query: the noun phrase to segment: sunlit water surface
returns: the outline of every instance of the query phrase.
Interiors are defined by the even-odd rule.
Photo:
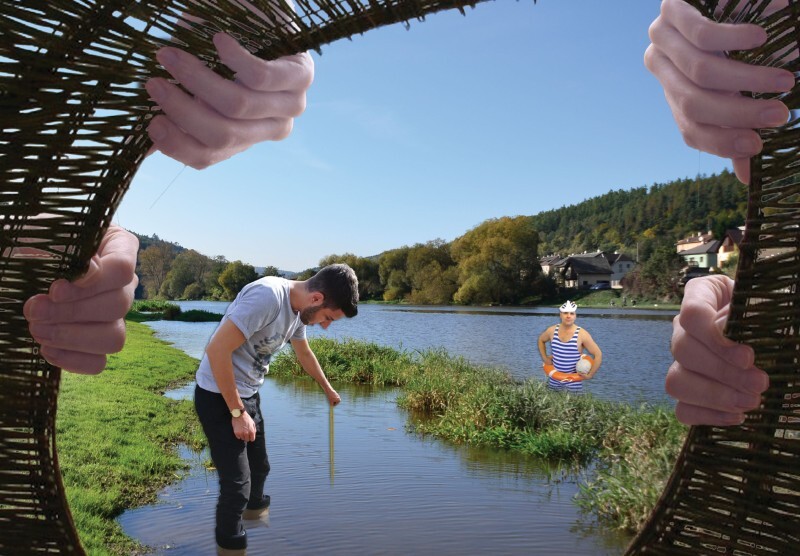
[[[580,477],[529,458],[496,450],[461,447],[407,433],[408,415],[395,405],[397,390],[335,385],[343,400],[334,413],[331,439],[331,416],[323,395],[315,385],[300,381],[281,382],[269,379],[261,389],[272,471],[266,487],[273,500],[269,522],[248,530],[251,554],[295,555],[492,554],[591,555],[620,554],[629,538],[598,528],[574,503]],[[439,347],[477,363],[503,367],[518,378],[543,378],[535,343],[539,333],[558,319],[553,310],[519,309],[464,309],[362,305],[357,318],[336,322],[326,331],[312,327],[309,336],[352,337],[413,351]],[[663,392],[663,375],[670,361],[668,346],[672,315],[663,312],[579,310],[579,324],[587,328],[604,351],[604,366],[588,390],[602,398],[630,402],[668,402]],[[202,465],[208,455],[184,451],[193,467],[185,479],[162,491],[157,504],[125,512],[119,520],[127,534],[154,548],[156,554],[185,555],[214,553],[213,520],[218,478]],[[150,324],[160,337],[198,358],[217,323],[181,323],[161,321]],[[182,306],[224,312],[225,303],[189,302]],[[167,395],[191,398],[193,384]]]

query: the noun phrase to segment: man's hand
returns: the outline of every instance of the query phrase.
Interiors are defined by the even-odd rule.
[[[107,231],[96,254],[91,260],[89,269],[84,276],[71,283],[62,279],[52,283],[47,294],[32,296],[23,307],[23,313],[29,322],[31,335],[41,346],[41,355],[50,363],[66,370],[88,374],[100,373],[105,367],[107,354],[121,351],[125,341],[125,328],[124,317],[130,308],[138,281],[135,271],[138,240],[134,235],[113,224]]]
[[[314,78],[314,63],[307,52],[266,62],[254,56],[229,35],[219,32],[213,39],[221,61],[236,74],[235,81],[227,80],[212,71],[198,58],[177,48],[165,47],[157,51],[157,59],[164,67],[190,94],[163,78],[151,78],[146,85],[147,91],[164,112],[152,120],[148,132],[155,149],[196,169],[201,169],[227,159],[259,142],[285,139],[292,132],[293,118],[305,111],[306,93]]]
[[[243,412],[241,416],[237,418],[232,418],[233,431],[236,438],[246,442],[251,442],[255,440],[256,434],[256,426],[251,416],[247,412]]]
[[[793,73],[782,69],[750,65],[727,58],[723,52],[752,49],[763,44],[767,38],[766,31],[757,25],[716,23],[709,20],[682,0],[663,0],[660,15],[650,27],[651,44],[645,54],[645,65],[659,80],[684,140],[691,147],[733,160],[734,172],[743,183],[748,183],[750,178],[749,158],[759,153],[763,145],[755,129],[775,127],[785,124],[789,116],[788,108],[778,100],[756,100],[744,97],[738,92],[777,93],[791,90],[795,82]],[[787,0],[774,0],[769,8],[770,13],[786,5]]]
[[[673,322],[672,351],[675,361],[669,369],[666,380],[666,392],[678,400],[675,411],[679,421],[689,425],[731,425],[743,423],[745,411],[757,408],[760,403],[760,394],[768,388],[768,374],[754,366],[754,352],[749,346],[738,344],[722,335],[728,316],[734,281],[724,276],[716,275],[693,279],[687,283],[680,312]]]
[[[341,398],[337,392],[331,388],[330,390],[326,391],[326,396],[331,406],[336,406],[341,402]]]

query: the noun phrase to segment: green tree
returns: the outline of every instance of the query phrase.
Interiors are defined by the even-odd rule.
[[[352,268],[358,278],[359,286],[359,297],[361,300],[374,299],[380,299],[383,291],[380,283],[378,262],[371,258],[359,257],[351,253],[346,253],[342,255],[330,255],[324,258],[320,262],[320,266],[323,267],[332,264],[346,264]]]
[[[407,296],[411,302],[421,304],[442,304],[451,303],[453,295],[458,288],[458,270],[450,252],[450,245],[443,240],[439,239],[422,244],[417,244],[408,251],[406,273],[407,282],[411,285],[411,293]]]
[[[403,247],[384,252],[379,256],[379,277],[381,285],[383,289],[383,299],[386,301],[395,301],[404,299],[411,293],[411,286],[407,276],[406,268],[408,256],[411,248],[404,246]]]
[[[202,290],[201,297],[204,292],[205,276],[212,266],[212,260],[194,250],[189,249],[178,254],[175,258],[165,281],[162,287],[162,292],[168,297],[173,299],[182,297],[184,292],[189,285],[195,283]]]
[[[319,268],[309,268],[297,273],[294,279],[299,281],[303,281],[308,279],[315,275]]]
[[[210,266],[205,275],[204,285],[205,296],[214,299],[224,299],[224,290],[220,284],[219,277],[230,262],[223,256],[216,256],[210,260]]]
[[[680,270],[683,266],[683,260],[675,251],[674,247],[668,246],[660,246],[655,249],[649,258],[624,277],[623,284],[626,294],[630,296],[667,302],[676,302],[680,297],[680,289],[679,284]]]
[[[281,276],[280,272],[278,268],[274,266],[266,266],[262,274],[262,277],[273,276]]]
[[[249,283],[255,281],[258,277],[254,267],[250,265],[237,260],[228,264],[220,275],[218,280],[224,291],[223,298],[229,300],[233,300],[240,291]]]

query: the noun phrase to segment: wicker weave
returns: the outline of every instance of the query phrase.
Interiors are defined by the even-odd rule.
[[[748,414],[742,426],[722,428],[704,427],[691,428],[666,489],[643,529],[629,547],[628,554],[672,554],[787,555],[800,554],[800,389],[798,363],[800,352],[800,299],[797,294],[800,277],[800,178],[797,171],[799,122],[795,115],[783,129],[761,133],[765,145],[761,155],[751,161],[752,174],[747,215],[727,336],[755,347],[757,365],[770,374],[770,387],[763,397],[761,408]],[[771,37],[763,48],[737,57],[745,61],[773,64],[797,72],[800,68],[800,60],[787,61],[787,45],[796,53],[800,40],[800,1],[790,0],[788,8],[767,18],[760,17],[768,1],[734,2],[715,17],[721,20],[760,21]],[[718,2],[710,0],[689,0],[706,15],[715,14]],[[781,98],[791,110],[800,108],[797,88]]]
[[[260,57],[271,58],[303,51],[389,23],[412,20],[436,11],[475,5],[477,0],[298,0],[296,13],[279,1],[249,0],[268,15],[257,17],[231,0],[0,0],[0,223],[0,471],[0,554],[83,554],[64,496],[55,446],[55,415],[60,372],[39,357],[21,312],[22,303],[32,295],[46,291],[53,279],[75,277],[85,268],[150,145],[145,130],[153,109],[141,84],[152,75],[167,76],[154,62],[154,51],[171,39],[214,64],[215,50],[210,39],[216,30],[229,32]],[[668,488],[645,529],[629,548],[629,553],[674,553],[789,554],[798,552],[798,477],[793,474],[798,460],[796,386],[798,313],[795,286],[800,268],[796,243],[797,186],[793,177],[794,127],[766,136],[765,155],[755,166],[746,234],[741,258],[731,334],[757,347],[760,364],[773,378],[762,410],[753,413],[742,428],[693,428]],[[793,23],[799,20],[792,0],[790,21],[780,14],[771,19],[788,21],[786,43],[797,45]],[[203,24],[178,25],[183,10],[203,19]],[[711,13],[715,2],[696,0],[695,4]],[[784,41],[773,32],[772,48]]]

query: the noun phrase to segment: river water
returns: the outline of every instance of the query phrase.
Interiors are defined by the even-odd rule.
[[[406,432],[407,415],[394,404],[398,390],[335,384],[343,400],[332,415],[321,392],[312,382],[267,380],[261,390],[272,470],[266,487],[273,500],[269,522],[249,530],[250,554],[291,555],[470,554],[619,555],[630,538],[598,528],[589,516],[581,515],[574,502],[581,476],[536,460],[502,451],[455,446]],[[540,332],[558,320],[553,309],[483,309],[361,305],[358,317],[335,322],[327,331],[312,326],[308,336],[353,337],[412,351],[440,347],[475,362],[500,366],[519,378],[543,378],[535,343]],[[632,310],[580,310],[578,324],[588,329],[604,352],[604,365],[588,387],[593,394],[603,398],[629,402],[668,403],[663,391],[663,375],[670,361],[668,346],[672,313]],[[207,455],[184,452],[193,467],[186,478],[161,492],[157,504],[125,512],[119,520],[125,532],[153,548],[156,554],[192,555],[214,553],[213,518],[217,487],[216,475],[202,466]],[[182,323],[162,321],[150,323],[159,336],[198,358],[217,323]],[[223,312],[225,303],[187,302],[181,306]],[[191,396],[192,385],[167,395],[178,398]]]

